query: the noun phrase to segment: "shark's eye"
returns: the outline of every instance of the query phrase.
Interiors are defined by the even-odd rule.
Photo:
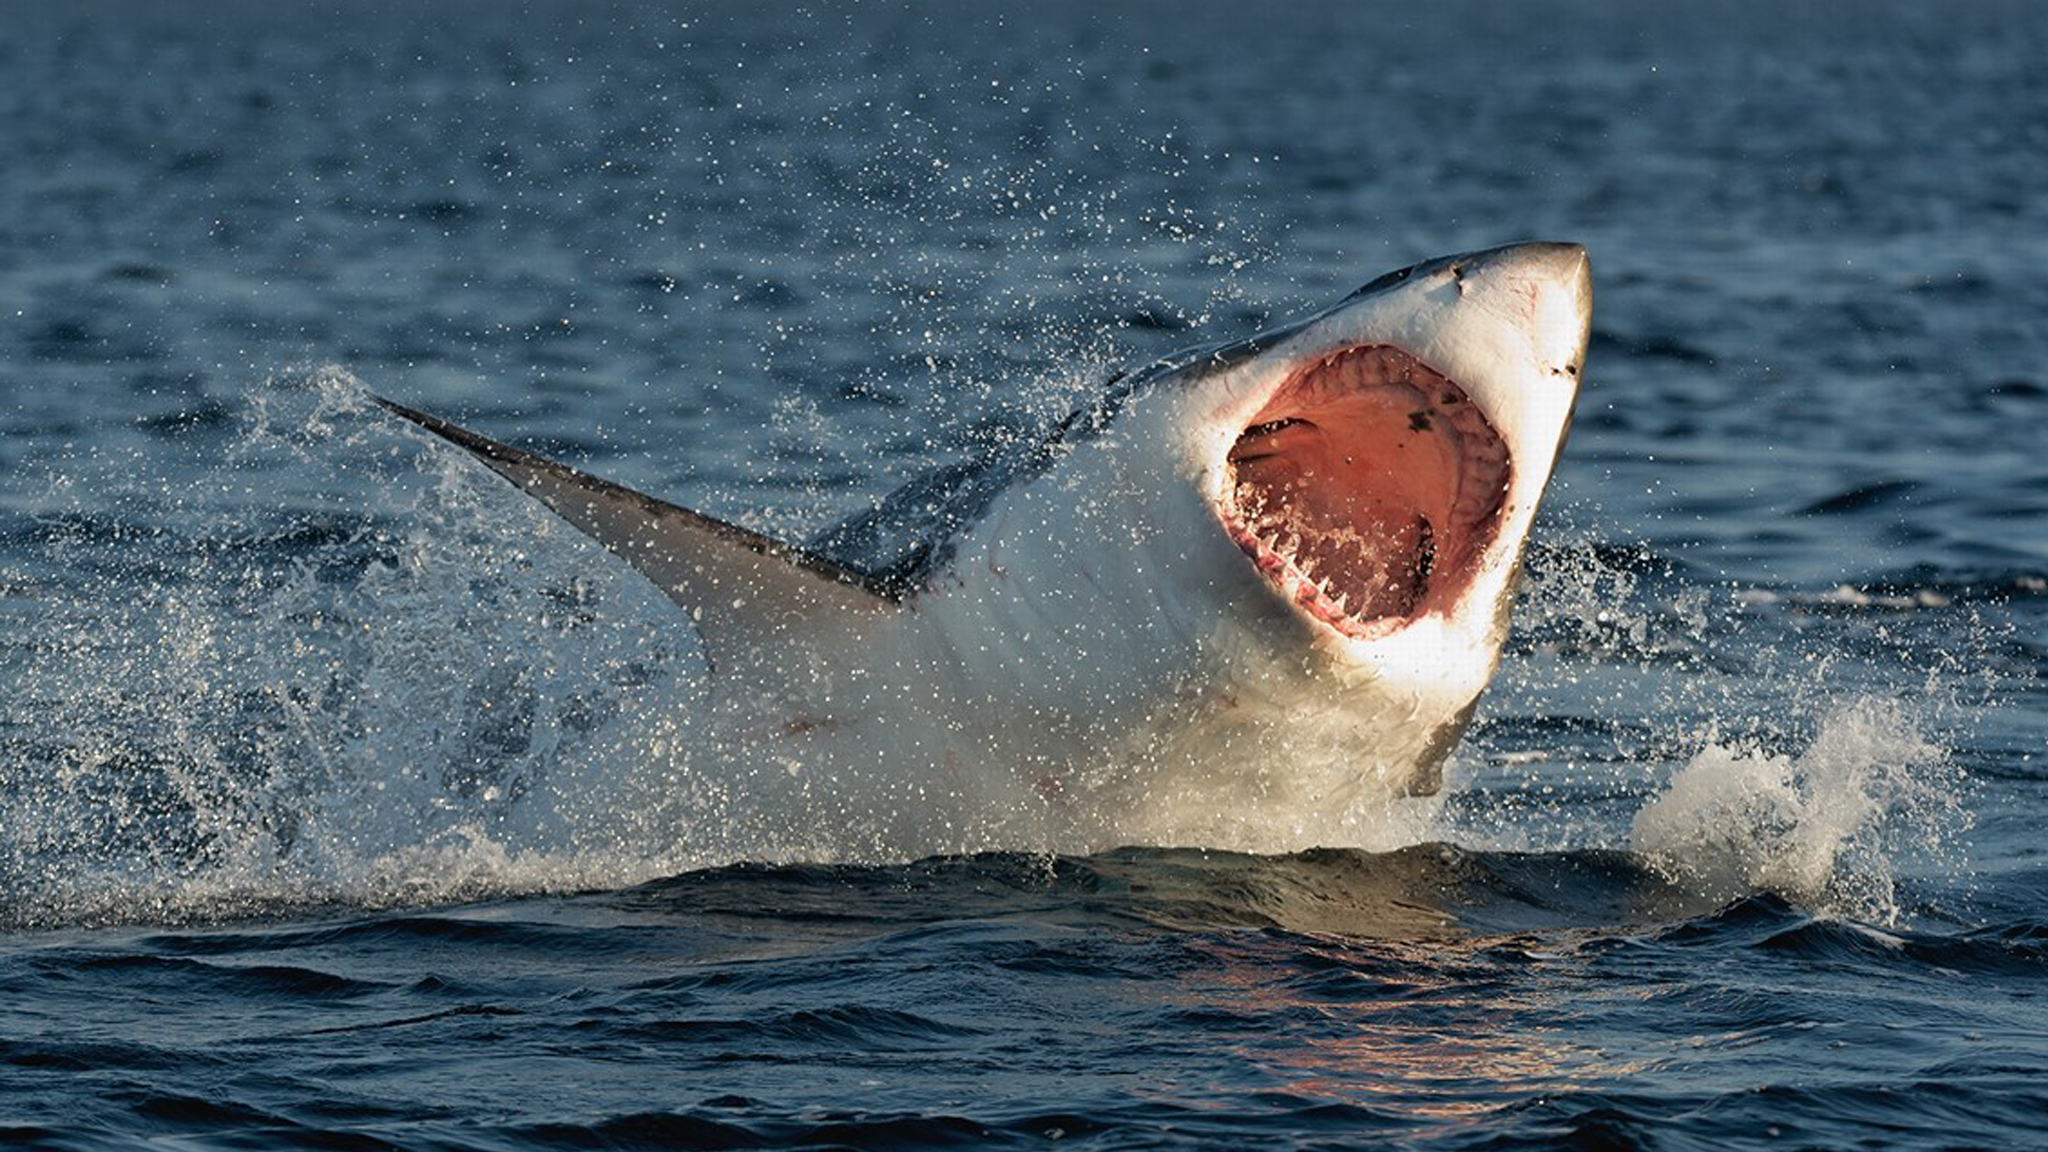
[[[1366,295],[1393,287],[1409,278],[1420,265],[1412,265],[1407,267],[1381,275],[1355,291],[1352,295],[1354,297]]]

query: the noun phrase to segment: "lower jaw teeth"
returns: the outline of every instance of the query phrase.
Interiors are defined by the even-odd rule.
[[[1425,519],[1419,519],[1421,546],[1410,568],[1384,572],[1365,590],[1337,578],[1348,573],[1355,579],[1360,575],[1357,566],[1373,567],[1365,557],[1300,557],[1301,535],[1280,530],[1268,535],[1247,529],[1240,539],[1257,567],[1292,600],[1326,618],[1333,626],[1366,627],[1383,617],[1405,615],[1421,602],[1436,558],[1434,527]],[[1384,606],[1369,619],[1356,616],[1352,598],[1361,598],[1355,610],[1361,612],[1377,593]],[[1326,575],[1317,572],[1318,561],[1337,564],[1343,571]],[[1348,558],[1353,566],[1344,567]]]

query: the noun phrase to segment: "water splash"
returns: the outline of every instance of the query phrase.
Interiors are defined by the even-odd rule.
[[[686,703],[693,656],[685,630],[644,626],[663,603],[578,536],[448,454],[424,451],[376,414],[353,375],[330,368],[282,375],[248,397],[231,443],[209,445],[229,466],[180,472],[186,462],[137,456],[123,478],[75,486],[91,503],[42,516],[35,567],[6,583],[35,590],[29,643],[7,672],[6,756],[0,758],[0,919],[23,924],[229,914],[287,903],[423,901],[507,889],[625,882],[690,864],[659,829],[637,716],[673,713]],[[228,509],[184,496],[176,476],[223,475],[247,498]]]
[[[1730,899],[1761,890],[1775,891],[1825,911],[1891,924],[1901,916],[1897,885],[1910,860],[1924,866],[1952,858],[1952,839],[1966,820],[1958,799],[1959,774],[1911,716],[1894,702],[1859,697],[1824,715],[1817,733],[1803,751],[1789,755],[1738,744],[1712,743],[1693,757],[1634,819],[1628,837],[1633,850],[1674,882],[1712,899]]]
[[[1802,595],[1710,581],[1646,547],[1611,545],[1568,521],[1586,511],[1567,507],[1535,556],[1517,608],[1517,632],[1459,773],[1468,790],[1448,804],[1444,836],[1493,847],[1548,851],[1625,845],[1675,885],[1702,899],[1727,900],[1771,890],[1817,912],[1891,923],[1911,911],[1909,877],[1962,870],[1970,790],[1947,749],[1965,746],[1999,693],[1985,655],[1999,649],[1998,630],[1962,603],[1852,604],[1825,614],[1809,611]]]
[[[828,824],[790,829],[736,819],[692,640],[665,599],[587,540],[482,470],[385,419],[348,371],[325,368],[281,375],[239,400],[240,419],[204,462],[110,456],[91,475],[78,468],[0,580],[8,610],[36,613],[21,658],[8,664],[0,784],[0,922],[34,924],[237,915],[310,905],[409,905],[503,893],[624,884],[740,858],[896,859],[943,847],[1032,847],[995,813],[987,836],[921,846],[852,846]],[[1665,561],[1579,541],[1537,561],[1514,652],[1488,707],[1512,709],[1465,757],[1492,758],[1507,776],[1446,800],[1324,804],[1274,840],[1390,850],[1432,838],[1543,851],[1628,843],[1676,883],[1722,898],[1766,888],[1875,920],[1898,915],[1896,852],[1927,855],[1959,812],[1952,773],[1933,741],[1935,703],[1913,711],[1853,694],[1836,706],[1827,638],[1793,635],[1771,681],[1727,653],[1768,654],[1761,630],[1788,625],[1742,598],[1675,577]],[[1350,748],[1295,747],[1304,765],[1341,767]],[[232,499],[190,497],[190,476],[225,477]],[[1785,715],[1823,717],[1802,752]],[[1492,807],[1481,821],[1451,811],[1475,794]],[[1501,739],[1521,723],[1532,747]]]

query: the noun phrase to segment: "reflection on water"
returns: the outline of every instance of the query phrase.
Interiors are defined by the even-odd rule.
[[[1361,943],[1335,937],[1250,936],[1205,942],[1214,967],[1185,977],[1179,986],[1193,1006],[1286,1025],[1233,1046],[1246,1064],[1273,1076],[1273,1087],[1300,1096],[1368,1106],[1381,1113],[1441,1120],[1488,1114],[1514,1101],[1626,1077],[1648,1065],[1586,1043],[1570,1006],[1574,983],[1585,978],[1583,968],[1553,942],[1537,952],[1533,938]]]

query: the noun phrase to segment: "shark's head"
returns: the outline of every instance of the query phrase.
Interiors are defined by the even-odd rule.
[[[1190,484],[1212,532],[1233,547],[1202,550],[1235,566],[1225,577],[1196,564],[1191,575],[1260,616],[1295,620],[1342,679],[1393,688],[1418,717],[1438,713],[1450,737],[1496,665],[1522,547],[1569,425],[1589,335],[1591,290],[1586,252],[1576,244],[1528,243],[1432,260],[1380,277],[1317,316],[1273,333],[1175,360],[1149,383],[1148,396],[1174,398],[1140,417],[1173,457],[1167,466]]]

